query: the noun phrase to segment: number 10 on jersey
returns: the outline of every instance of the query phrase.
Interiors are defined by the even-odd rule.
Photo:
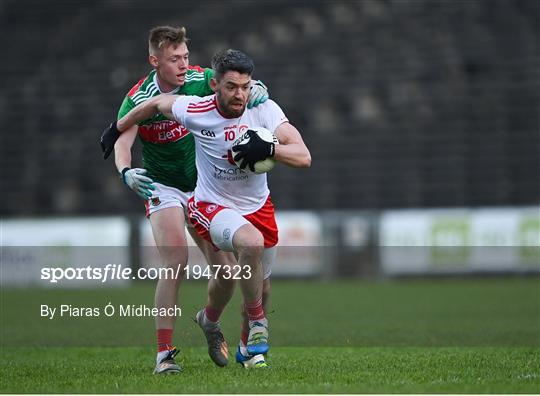
[[[225,136],[225,141],[231,141],[235,140],[235,131],[233,130],[228,130],[224,132]]]

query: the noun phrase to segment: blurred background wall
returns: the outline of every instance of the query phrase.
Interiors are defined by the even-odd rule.
[[[2,202],[0,213],[4,218],[21,216],[143,214],[140,200],[119,182],[112,160],[103,161],[98,143],[100,132],[115,116],[125,93],[148,72],[147,35],[150,28],[159,24],[186,25],[190,37],[191,63],[207,66],[214,51],[228,47],[242,49],[256,61],[255,76],[268,84],[271,95],[302,133],[312,152],[313,166],[308,171],[278,167],[269,175],[273,198],[279,209],[367,209],[533,205],[540,201],[540,2],[531,0],[408,1],[404,0],[322,1],[318,0],[228,1],[146,1],[112,0],[81,1],[1,0],[0,11],[2,49],[0,105],[1,133],[0,149]]]

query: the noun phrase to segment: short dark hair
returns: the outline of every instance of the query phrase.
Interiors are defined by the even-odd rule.
[[[216,80],[220,80],[227,71],[236,71],[242,74],[252,75],[254,70],[254,61],[241,51],[232,49],[227,49],[217,53],[213,56],[211,64]]]

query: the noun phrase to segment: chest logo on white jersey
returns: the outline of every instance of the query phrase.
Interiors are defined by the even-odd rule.
[[[204,136],[212,138],[215,138],[216,136],[215,132],[207,129],[202,129],[201,131],[201,135]]]

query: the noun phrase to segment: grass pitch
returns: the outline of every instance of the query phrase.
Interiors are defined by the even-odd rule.
[[[538,378],[540,357],[539,349],[521,348],[454,347],[450,348],[386,347],[277,347],[271,351],[270,368],[266,370],[246,370],[235,364],[220,370],[206,357],[206,348],[190,348],[182,353],[180,361],[185,370],[180,375],[152,376],[153,348],[123,347],[110,348],[98,347],[56,348],[9,349],[2,359],[2,392],[33,393],[214,393],[403,393],[534,393],[539,391],[540,382]]]
[[[154,332],[151,318],[64,317],[51,320],[39,316],[40,304],[101,307],[110,302],[114,304],[152,304],[153,285],[144,283],[128,289],[74,290],[2,289],[0,392],[5,393],[525,393],[540,393],[540,280],[536,278],[487,279],[368,282],[274,282],[272,296],[270,369],[266,370],[245,370],[233,362],[223,369],[214,366],[207,355],[203,335],[190,318],[205,301],[205,283],[187,282],[182,286],[181,299],[183,313],[175,333],[175,343],[181,348],[180,361],[184,370],[180,375],[162,377],[151,375],[154,365]],[[238,294],[223,316],[223,329],[232,351],[237,340],[239,324],[239,299]]]

